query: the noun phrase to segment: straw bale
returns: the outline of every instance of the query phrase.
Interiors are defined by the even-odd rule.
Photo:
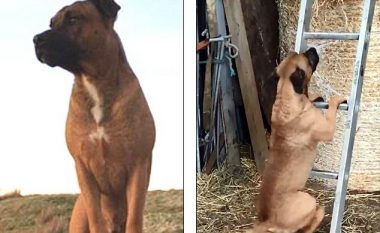
[[[376,6],[364,80],[362,98],[356,137],[349,185],[350,189],[367,190],[380,190],[380,90],[380,75],[379,71],[380,53],[380,2],[377,1]],[[311,94],[319,95],[328,100],[332,95],[341,95],[348,98],[350,94],[356,50],[356,41],[331,41],[311,40],[308,45],[317,48],[321,58],[320,63],[316,71],[310,89]],[[310,31],[331,32],[359,32],[361,21],[363,0],[336,0],[330,1],[315,0],[313,7],[313,14]],[[287,0],[277,0],[280,17],[279,17],[281,57],[285,56],[287,52],[294,49],[299,11],[299,1]],[[324,143],[319,146],[316,167],[325,170],[338,170],[343,142],[343,137],[347,113],[341,112],[337,116],[338,122],[335,137],[333,143]],[[336,184],[329,182],[325,182],[329,184]]]

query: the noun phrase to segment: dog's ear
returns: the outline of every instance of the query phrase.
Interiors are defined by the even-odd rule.
[[[299,94],[305,94],[304,91],[305,85],[304,80],[305,82],[305,73],[302,69],[298,68],[292,73],[291,77],[290,75],[290,80],[293,86],[295,92]]]
[[[104,18],[112,20],[113,22],[116,20],[117,14],[121,7],[113,0],[89,0],[97,9],[102,15]]]

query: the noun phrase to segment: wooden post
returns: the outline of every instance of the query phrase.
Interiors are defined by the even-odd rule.
[[[240,153],[238,141],[237,123],[236,116],[235,108],[235,104],[233,100],[232,79],[228,74],[228,69],[225,64],[224,70],[221,77],[221,97],[222,117],[224,121],[225,143],[227,155],[225,161],[227,165],[240,165]]]
[[[229,74],[228,63],[220,64],[220,73],[221,107],[224,123],[225,144],[227,153],[226,158],[226,165],[240,165],[240,154],[238,141],[237,124],[235,110],[235,104],[233,100],[232,86],[232,82],[231,78]],[[222,0],[216,0],[216,14],[218,30],[218,34],[224,36],[226,35],[226,24],[224,14],[223,4]],[[218,147],[217,150],[221,150]],[[218,127],[218,125],[215,126]],[[216,136],[219,137],[219,135]]]
[[[243,14],[240,0],[224,0],[224,2],[226,17],[230,33],[232,36],[231,42],[239,48],[239,56],[235,59],[243,101],[250,134],[251,142],[257,166],[260,173],[261,173],[264,167],[264,161],[268,151],[268,143],[266,139],[265,131],[258,97],[258,93],[254,74],[252,65],[252,61],[248,44]]]

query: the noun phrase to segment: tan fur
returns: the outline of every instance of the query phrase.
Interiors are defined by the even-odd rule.
[[[119,233],[123,232],[134,233],[141,233],[143,225],[143,210],[150,176],[152,151],[155,139],[155,129],[153,119],[147,103],[138,81],[125,57],[122,45],[116,33],[113,29],[113,20],[102,17],[94,5],[87,1],[82,1],[73,4],[60,10],[52,20],[52,28],[59,28],[65,21],[68,11],[74,14],[79,14],[85,16],[79,25],[68,29],[64,32],[88,51],[80,61],[81,72],[75,74],[75,81],[72,92],[66,126],[66,139],[69,150],[75,161],[76,171],[81,192],[73,211],[70,224],[70,233]]]
[[[277,68],[278,82],[276,99],[272,112],[272,133],[270,139],[270,151],[265,166],[259,199],[258,215],[261,222],[257,228],[261,230],[263,226],[268,228],[255,232],[283,232],[292,233],[301,230],[306,233],[314,232],[324,217],[324,208],[319,206],[314,198],[302,191],[308,178],[316,156],[316,146],[319,141],[331,141],[334,136],[337,107],[344,99],[340,97],[331,97],[329,104],[329,108],[324,116],[320,109],[315,108],[305,94],[297,94],[294,90],[290,77],[297,67],[303,70],[306,74],[305,89],[312,75],[312,70],[306,57],[302,54],[291,53],[286,58]]]

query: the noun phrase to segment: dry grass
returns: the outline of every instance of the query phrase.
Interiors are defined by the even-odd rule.
[[[68,226],[73,206],[78,195],[35,195],[31,196],[8,198],[0,201],[0,233],[68,233]],[[183,232],[183,190],[171,190],[169,191],[153,191],[148,193],[146,208],[144,214],[144,232],[149,233],[178,233]]]
[[[37,232],[46,233],[63,233],[68,232],[68,228],[69,220],[67,217],[61,216],[57,216],[55,207],[51,206],[47,206],[49,207],[42,209],[37,219],[37,225],[38,223]]]
[[[255,211],[253,203],[254,203],[254,198],[258,193],[258,186],[256,185],[259,181],[259,177],[253,166],[249,166],[246,162],[249,160],[243,160],[242,168],[232,167],[225,169],[216,170],[209,175],[202,175],[198,177],[197,184],[197,222],[198,232],[230,232],[231,230],[235,230],[243,229],[252,224]]]
[[[0,195],[0,201],[12,198],[22,197],[20,190],[17,190],[17,189],[13,191],[2,195]]]
[[[68,222],[66,218],[65,217],[57,216],[51,216],[51,220],[43,224],[38,226],[36,232],[45,233],[64,233],[68,232]]]
[[[241,168],[225,168],[215,171],[209,175],[204,174],[198,177],[197,184],[197,224],[198,232],[206,233],[217,232],[243,232],[247,229],[252,228],[256,219],[255,200],[259,190],[260,178],[252,161],[253,160],[243,159]],[[363,232],[367,233],[376,232],[380,232],[380,218],[377,214],[380,210],[380,194],[371,193],[369,194],[349,194],[348,198],[342,232],[352,233]],[[326,189],[320,182],[314,180],[309,182],[307,191],[317,198],[318,202],[326,206],[326,216],[319,233],[328,232],[333,200],[336,191],[330,189]]]
[[[144,232],[149,233],[178,233],[183,232],[183,190],[170,190],[168,191],[153,191],[149,192],[144,216]]]

